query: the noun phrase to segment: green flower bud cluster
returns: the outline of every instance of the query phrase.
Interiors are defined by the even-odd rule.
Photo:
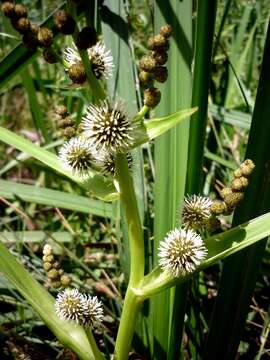
[[[160,102],[161,94],[159,90],[153,86],[153,81],[157,81],[163,83],[167,80],[168,75],[168,71],[166,66],[164,66],[167,61],[168,57],[167,52],[169,48],[169,38],[171,35],[172,29],[170,25],[165,25],[160,28],[159,34],[149,38],[147,46],[149,50],[149,54],[142,57],[139,62],[139,66],[140,70],[139,77],[141,84],[147,88],[144,92],[144,104],[152,108],[156,106]]]
[[[59,263],[55,261],[51,246],[47,244],[46,244],[43,249],[43,267],[44,269],[47,273],[50,283],[52,287],[56,288],[63,287],[61,286],[67,287],[71,285],[71,279],[69,275],[65,274]]]
[[[57,56],[52,48],[53,40],[53,32],[49,28],[45,27],[39,27],[38,25],[31,23],[28,17],[28,13],[26,8],[21,4],[16,4],[8,1],[3,3],[1,7],[2,11],[6,17],[10,18],[11,24],[15,30],[19,32],[22,36],[22,41],[25,46],[31,51],[35,51],[39,47],[43,48],[43,56],[45,60],[50,63],[54,63],[57,62]]]
[[[63,105],[59,105],[61,106],[56,107],[55,111],[57,118],[57,124],[58,126],[61,130],[62,134],[67,140],[71,138],[76,135],[76,129],[74,120],[70,117],[67,111],[67,108]]]
[[[255,167],[254,161],[247,159],[234,171],[234,177],[231,183],[231,187],[225,187],[221,190],[220,195],[223,200],[222,202],[224,208],[223,213],[229,213],[233,212],[235,208],[244,197],[244,192],[247,187],[249,183],[249,178],[253,171]],[[213,212],[218,210],[213,208]]]

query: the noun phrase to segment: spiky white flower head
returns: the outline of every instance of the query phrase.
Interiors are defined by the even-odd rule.
[[[99,42],[94,46],[87,50],[90,63],[91,63],[92,70],[94,74],[97,79],[107,79],[112,76],[112,71],[114,66],[113,63],[113,58],[111,54],[110,50],[106,50],[104,43]],[[64,60],[68,63],[68,67],[80,61],[81,61],[80,54],[74,49],[69,47],[64,50]]]
[[[182,222],[183,226],[197,230],[204,228],[207,222],[210,218],[212,214],[211,211],[212,200],[207,197],[192,195],[193,196],[188,196],[184,198],[182,210]]]
[[[88,174],[91,167],[95,161],[96,157],[96,152],[95,148],[92,143],[88,140],[81,137],[73,137],[62,146],[59,152],[59,157],[62,161],[64,167],[72,171],[73,173],[81,178],[85,178]]]
[[[94,328],[95,327],[99,327],[104,317],[103,308],[102,304],[95,295],[93,296],[82,294],[76,289],[70,289],[68,288],[58,294],[55,305],[56,314],[62,319],[67,320],[74,321],[78,324],[88,327]]]
[[[85,306],[87,310],[84,315],[84,326],[88,326],[92,328],[96,327],[100,327],[101,322],[102,322],[104,317],[103,306],[96,296],[84,295],[83,294],[84,300],[84,306]]]
[[[84,320],[85,313],[89,313],[88,312],[85,302],[84,297],[77,289],[70,289],[68,288],[58,294],[56,299],[55,306],[56,313],[61,319],[74,321],[78,324],[82,324]]]
[[[118,102],[111,106],[108,101],[101,101],[98,106],[90,105],[87,109],[82,122],[81,126],[84,136],[92,141],[97,149],[115,153],[128,149],[132,145],[134,138],[135,124],[131,122],[124,110],[122,103]]]
[[[159,264],[161,268],[165,271],[169,272],[173,277],[178,277],[186,275],[193,272],[202,262],[206,258],[207,250],[200,235],[199,235],[192,230],[180,229],[174,229],[168,233],[164,240],[160,242],[159,251]]]

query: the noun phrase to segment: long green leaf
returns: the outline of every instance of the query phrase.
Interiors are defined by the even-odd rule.
[[[0,271],[11,283],[29,303],[33,308],[38,313],[45,323],[62,343],[67,347],[73,350],[82,360],[94,360],[94,357],[86,335],[82,327],[74,325],[62,320],[56,315],[54,307],[54,298],[25,270],[9,252],[4,245],[0,241]]]
[[[9,199],[14,200],[18,198],[24,201],[29,202],[56,207],[67,209],[72,211],[76,211],[85,213],[89,213],[100,216],[105,217],[112,217],[113,215],[112,208],[110,204],[105,203],[101,201],[95,200],[90,199],[83,196],[75,195],[67,193],[60,191],[37,187],[38,186],[27,185],[16,183],[12,181],[0,180],[0,196]]]
[[[177,211],[183,198],[185,187],[185,177],[187,166],[187,158],[189,127],[189,112],[187,119],[156,140],[155,145],[155,208],[154,231],[154,265],[158,261],[157,257],[159,242],[165,236],[166,232],[178,224]],[[192,2],[188,0],[180,1],[172,0],[170,1],[157,1],[154,11],[155,30],[157,34],[161,26],[167,23],[171,25],[173,30],[170,47],[168,65],[169,76],[167,81],[161,88],[162,96],[160,105],[156,109],[157,115],[164,115],[180,109],[190,108],[192,79],[191,75],[192,53]],[[171,289],[153,298],[152,316],[152,323],[153,335],[152,359],[177,359],[180,351],[185,299],[178,295],[185,291],[182,286],[176,290]],[[177,309],[172,305],[177,302]]]
[[[261,243],[236,255],[225,261],[220,282],[218,295],[211,322],[210,330],[205,348],[204,359],[210,359],[214,358],[225,359],[234,359],[240,339],[249,305],[256,282],[266,242],[262,241]],[[270,87],[269,56],[270,58],[270,25],[268,29],[259,83],[247,148],[246,157],[250,158],[255,162],[256,167],[249,186],[245,195],[245,199],[236,212],[234,217],[233,224],[236,225],[270,210],[270,160],[269,143],[270,121],[270,109],[269,105]]]

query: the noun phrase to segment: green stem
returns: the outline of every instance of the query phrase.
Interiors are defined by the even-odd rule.
[[[144,274],[144,242],[142,229],[136,197],[134,189],[133,181],[130,175],[127,160],[125,154],[118,154],[116,160],[116,167],[117,179],[119,184],[120,192],[120,197],[121,203],[125,212],[127,224],[128,224],[128,233],[130,245],[131,260],[130,279],[129,284],[133,287],[137,287],[143,278]]]
[[[144,105],[137,114],[134,118],[133,121],[134,122],[141,120],[146,114],[149,110],[150,108],[148,106]]]
[[[91,353],[90,358],[89,360],[104,360],[104,356],[101,353],[98,348],[91,329],[89,326],[85,331],[90,345],[92,350],[92,355]]]
[[[130,246],[130,255],[131,260],[130,265],[130,275],[129,284],[125,298],[123,309],[116,341],[116,343],[114,359],[120,360],[124,360],[128,359],[128,355],[130,348],[141,302],[143,301],[143,297],[138,297],[132,289],[138,287],[144,276],[144,243],[142,227],[140,219],[132,177],[130,175],[127,160],[125,154],[118,154],[116,158],[116,177],[119,184],[120,196],[121,203],[125,212],[128,229],[128,234]]]
[[[134,333],[136,322],[142,301],[142,299],[139,299],[134,293],[131,288],[128,288],[125,298],[121,319],[116,341],[115,351],[113,359],[116,360],[127,360],[131,345],[132,338]]]

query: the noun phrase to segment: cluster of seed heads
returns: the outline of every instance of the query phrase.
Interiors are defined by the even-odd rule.
[[[255,166],[252,160],[247,159],[242,163],[238,169],[234,171],[234,178],[230,187],[223,188],[220,193],[222,200],[217,199],[213,200],[207,197],[194,195],[185,197],[182,209],[182,223],[185,228],[202,231],[204,229],[211,231],[217,230],[220,226],[220,220],[216,217],[223,214],[225,215],[230,214],[244,197],[244,192],[249,183],[248,179],[254,169]]]
[[[55,305],[56,314],[62,319],[72,321],[78,324],[83,326],[92,328],[99,327],[104,318],[103,311],[103,307],[101,303],[96,296],[91,296],[82,294],[76,289],[72,289],[68,288],[58,294]]]
[[[48,244],[46,244],[43,249],[43,267],[44,269],[47,273],[50,283],[51,287],[58,288],[62,286],[66,287],[71,285],[71,279],[69,275],[65,274],[59,263],[55,261],[54,256],[52,251],[52,247]]]
[[[171,36],[172,30],[171,25],[165,25],[160,28],[159,34],[149,38],[147,46],[149,50],[149,54],[142,57],[139,62],[140,73],[139,74],[139,79],[143,86],[148,87],[144,92],[144,104],[149,107],[153,108],[160,102],[161,94],[159,90],[153,86],[154,79],[155,80],[162,83],[166,81],[168,76],[168,71],[166,66],[163,66],[166,64],[168,57],[167,52],[169,48],[169,37]]]
[[[34,51],[39,47],[43,48],[43,56],[46,61],[50,63],[54,63],[57,62],[57,56],[55,52],[52,47],[54,34],[49,28],[45,27],[41,27],[36,24],[30,22],[28,18],[28,13],[26,8],[21,4],[16,4],[16,5],[12,2],[4,2],[1,8],[4,15],[10,18],[11,24],[15,30],[19,32],[22,36],[22,42],[29,50]]]
[[[219,202],[219,207],[223,206],[223,213],[231,213],[239,203],[244,197],[245,190],[249,184],[249,178],[253,171],[255,167],[254,161],[247,159],[234,171],[234,177],[231,183],[231,186],[223,188],[220,192],[220,196],[224,200]],[[218,210],[218,202],[215,206],[215,202],[212,207],[213,212],[217,211],[221,212],[222,209]]]
[[[61,129],[62,133],[62,135],[67,139],[69,139],[77,134],[76,133],[75,121],[69,116],[66,106],[62,105],[59,105],[61,106],[56,107],[55,111],[57,119],[57,124],[60,129]]]

